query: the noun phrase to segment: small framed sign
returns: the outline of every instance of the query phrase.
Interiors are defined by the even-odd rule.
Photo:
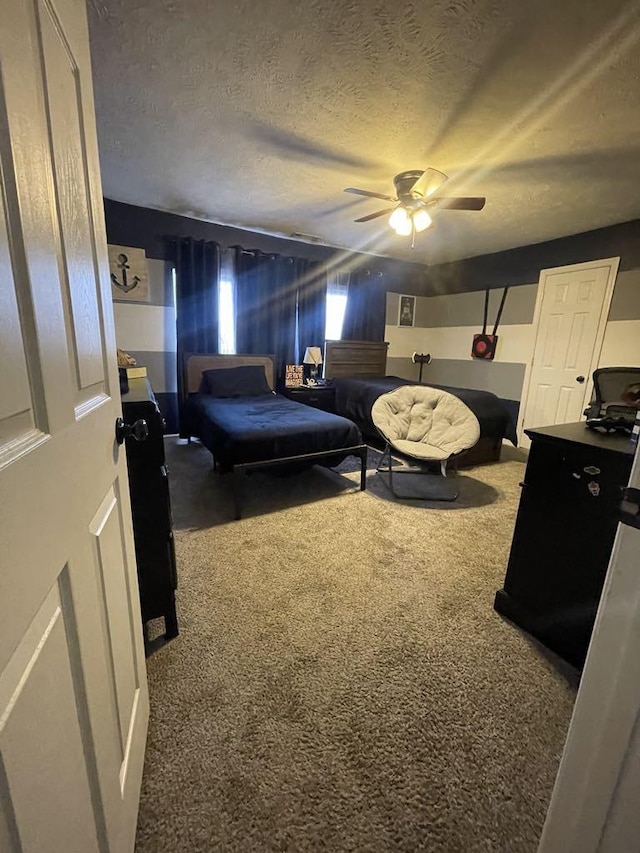
[[[401,295],[400,298],[399,303],[398,326],[414,326],[415,316],[415,296]]]
[[[119,301],[141,301],[145,302],[149,300],[149,284],[146,257],[144,249],[109,244],[108,249],[109,265],[113,299]]]
[[[301,386],[303,383],[303,365],[287,364],[285,371],[285,387],[289,388]]]

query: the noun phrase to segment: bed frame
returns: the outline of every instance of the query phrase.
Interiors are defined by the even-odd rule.
[[[346,341],[325,341],[325,379],[363,376],[384,377],[386,373],[388,342]],[[500,461],[502,443],[500,439],[481,437],[476,445],[464,453],[464,460],[460,462],[460,467],[467,467]],[[358,423],[364,437],[375,447],[383,447],[384,443],[378,434],[371,434],[367,424]]]
[[[187,395],[199,391],[203,371],[210,369],[222,369],[235,367],[259,365],[264,366],[267,381],[271,390],[275,390],[274,365],[275,357],[271,355],[240,355],[198,354],[188,353],[184,355],[183,367],[184,387]]]
[[[233,498],[236,519],[241,519],[242,496],[244,476],[253,470],[262,470],[276,466],[305,461],[313,461],[318,464],[329,462],[333,459],[337,461],[346,455],[353,455],[359,458],[361,463],[360,480],[360,490],[364,491],[366,487],[367,446],[365,443],[335,450],[281,457],[254,462],[235,464],[232,468]],[[264,366],[268,384],[271,390],[275,390],[275,357],[271,355],[230,355],[208,354],[185,354],[183,360],[183,385],[185,396],[199,391],[203,370],[222,369],[252,365]],[[218,467],[214,456],[214,470]]]

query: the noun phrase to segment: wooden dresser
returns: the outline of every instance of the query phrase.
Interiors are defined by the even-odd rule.
[[[617,528],[622,491],[628,483],[635,449],[628,437],[620,433],[603,434],[589,429],[581,422],[525,431],[532,441],[504,585],[495,596],[495,609],[531,634],[579,669],[584,663]]]
[[[166,640],[178,635],[178,628],[175,605],[175,594],[177,579],[168,477],[163,443],[164,423],[148,379],[130,379],[128,392],[122,395],[123,419],[127,425],[142,419],[148,424],[148,437],[142,441],[137,441],[132,437],[126,439],[126,449],[134,535],[143,624],[147,641],[146,623],[152,619],[164,617]]]

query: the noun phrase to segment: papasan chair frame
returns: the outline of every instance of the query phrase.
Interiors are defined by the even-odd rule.
[[[415,386],[407,385],[380,396],[372,406],[372,420],[385,442],[385,448],[377,468],[379,474],[388,474],[388,481],[381,476],[382,482],[396,498],[403,500],[440,501],[455,501],[460,491],[449,482],[437,494],[421,495],[401,494],[394,486],[393,456],[398,457],[403,465],[395,470],[396,475],[416,474],[428,477],[441,476],[444,486],[447,476],[447,464],[452,462],[456,474],[458,459],[478,442],[481,430],[476,416],[463,402],[450,393],[427,386]],[[440,475],[434,475],[432,467],[439,463]]]

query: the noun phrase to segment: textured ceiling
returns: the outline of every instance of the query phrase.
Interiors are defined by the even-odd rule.
[[[322,242],[431,264],[496,251],[640,218],[640,3],[620,0],[297,0],[88,0],[104,193],[108,198],[280,235],[305,234],[320,238]],[[432,228],[417,237],[415,250],[389,229],[384,218],[360,225],[351,220],[384,207],[382,202],[344,195],[343,188],[350,185],[390,194],[395,173],[430,166],[450,175],[445,194],[486,195],[483,212],[440,211]]]

